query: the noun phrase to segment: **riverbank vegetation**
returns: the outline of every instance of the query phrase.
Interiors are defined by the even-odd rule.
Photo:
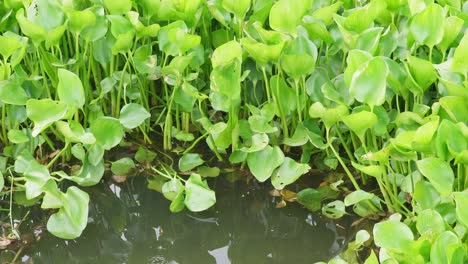
[[[149,187],[158,190],[171,201],[170,210],[177,213],[182,210],[203,211],[215,204],[217,194],[210,189],[208,178],[222,175],[214,160],[247,169],[258,182],[268,181],[288,201],[297,201],[310,210],[334,219],[349,214],[378,222],[370,229],[360,231],[343,256],[348,262],[385,263],[462,263],[467,261],[468,195],[468,66],[467,5],[460,1],[385,0],[359,1],[297,0],[209,0],[101,0],[87,1],[5,0],[0,3],[0,78],[1,126],[0,188],[2,196],[10,205],[0,210],[11,213],[12,203],[38,206],[51,212],[47,225],[48,231],[61,238],[72,239],[80,236],[88,221],[89,195],[81,188],[97,184],[108,170],[119,176],[129,176],[142,167],[147,170]],[[343,177],[336,177],[320,186],[312,186],[297,193],[288,192],[288,186],[302,177],[312,177],[311,169],[342,171]],[[108,161],[106,153],[128,143],[138,143],[135,156]],[[173,162],[161,162],[171,155],[176,154]],[[13,221],[10,232],[17,233]]]

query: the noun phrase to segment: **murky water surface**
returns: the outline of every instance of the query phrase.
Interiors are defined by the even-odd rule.
[[[232,183],[225,180],[210,181],[210,186],[216,190],[218,200],[215,206],[206,212],[193,213],[186,210],[177,214],[169,213],[169,203],[160,193],[147,189],[143,179],[135,179],[122,185],[106,184],[87,189],[91,197],[90,222],[80,239],[68,241],[58,239],[44,232],[40,241],[25,249],[19,260],[24,263],[182,263],[194,264],[225,263],[312,263],[325,260],[338,253],[345,241],[339,226],[328,220],[323,220],[295,203],[290,203],[284,208],[274,208],[280,198],[269,195],[270,185],[247,184],[239,181]]]

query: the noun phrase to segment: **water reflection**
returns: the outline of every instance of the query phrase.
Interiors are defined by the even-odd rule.
[[[158,193],[146,189],[145,182],[139,178],[121,186],[113,185],[90,188],[92,202],[89,225],[80,239],[69,241],[59,240],[47,234],[39,243],[25,252],[23,262],[44,263],[201,263],[311,263],[329,258],[342,248],[344,239],[337,234],[336,225],[331,222],[324,222],[296,204],[288,204],[285,208],[276,209],[277,198],[271,197],[268,193],[269,185],[261,186],[248,186],[242,182],[231,183],[221,180],[209,183],[216,191],[218,200],[215,207],[206,212],[196,213],[185,211],[176,215],[169,212],[169,203]]]

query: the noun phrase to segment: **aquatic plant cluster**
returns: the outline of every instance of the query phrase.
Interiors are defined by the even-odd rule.
[[[203,211],[217,201],[205,178],[219,175],[219,168],[205,166],[197,146],[206,144],[218,160],[246,166],[258,182],[270,181],[275,190],[283,190],[313,168],[344,170],[344,177],[319,188],[309,188],[297,193],[296,201],[333,219],[353,212],[361,217],[379,220],[371,232],[360,230],[346,255],[349,262],[364,262],[359,252],[372,242],[379,251],[367,250],[366,263],[462,263],[467,261],[468,195],[468,33],[468,4],[458,0],[376,0],[366,1],[294,0],[83,0],[5,0],[0,3],[0,82],[1,124],[0,189],[4,198],[19,204],[39,204],[45,210],[53,209],[46,228],[54,235],[67,239],[77,238],[87,225],[89,196],[78,186],[91,186],[100,182],[106,170],[105,153],[124,143],[126,135],[140,135],[148,146],[161,138],[163,150],[180,153],[178,167],[152,165],[157,154],[141,145],[134,157],[111,162],[112,173],[125,176],[135,169],[135,161],[150,167],[156,176],[149,180],[150,187],[160,190],[171,201],[170,211],[177,212],[182,210]]]

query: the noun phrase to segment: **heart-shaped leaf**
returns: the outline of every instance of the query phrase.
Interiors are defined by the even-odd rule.
[[[90,130],[93,134],[96,139],[96,143],[102,146],[104,149],[109,150],[119,144],[123,137],[124,133],[123,128],[119,120],[111,117],[100,116],[91,123]]]
[[[216,203],[216,199],[215,192],[210,189],[209,188],[206,182],[201,179],[200,175],[196,174],[191,174],[190,178],[186,181],[185,186],[186,194],[184,202],[187,207],[190,211],[197,212],[205,210],[211,207]]]
[[[129,129],[133,129],[141,125],[144,121],[150,117],[150,115],[146,109],[142,106],[138,104],[134,103],[130,103],[121,108],[119,120],[122,125],[126,128]]]
[[[47,230],[56,236],[65,239],[73,239],[79,237],[87,225],[88,217],[88,211],[89,197],[87,193],[73,186],[68,188],[67,192],[63,196],[63,201],[62,199],[63,206],[58,212],[52,215],[47,223]]]
[[[272,184],[277,190],[282,190],[286,186],[290,184],[295,182],[301,176],[306,173],[311,169],[309,165],[305,164],[299,163],[288,157],[286,157],[281,165],[271,178]]]
[[[276,168],[282,164],[285,158],[284,154],[278,146],[272,147],[267,145],[265,148],[259,151],[248,153],[247,159],[247,163],[251,172],[258,181],[263,182],[270,178]]]
[[[383,59],[379,57],[377,57],[370,60],[359,67],[353,75],[349,89],[350,95],[360,102],[368,104],[372,107],[377,105],[381,105],[385,102],[386,84],[387,77],[389,71],[387,65]]]
[[[188,154],[184,154],[179,160],[178,165],[180,171],[188,171],[204,163],[204,161],[201,157],[200,154],[194,153],[186,153]]]
[[[34,127],[32,132],[32,136],[35,137],[53,123],[59,120],[64,117],[67,112],[67,105],[64,103],[47,99],[38,100],[36,99],[29,99],[26,104],[26,110],[28,118],[34,122]]]
[[[447,195],[451,194],[453,190],[454,176],[452,169],[448,163],[439,158],[431,157],[420,160],[416,162],[418,169],[431,183],[438,192],[442,195]]]

